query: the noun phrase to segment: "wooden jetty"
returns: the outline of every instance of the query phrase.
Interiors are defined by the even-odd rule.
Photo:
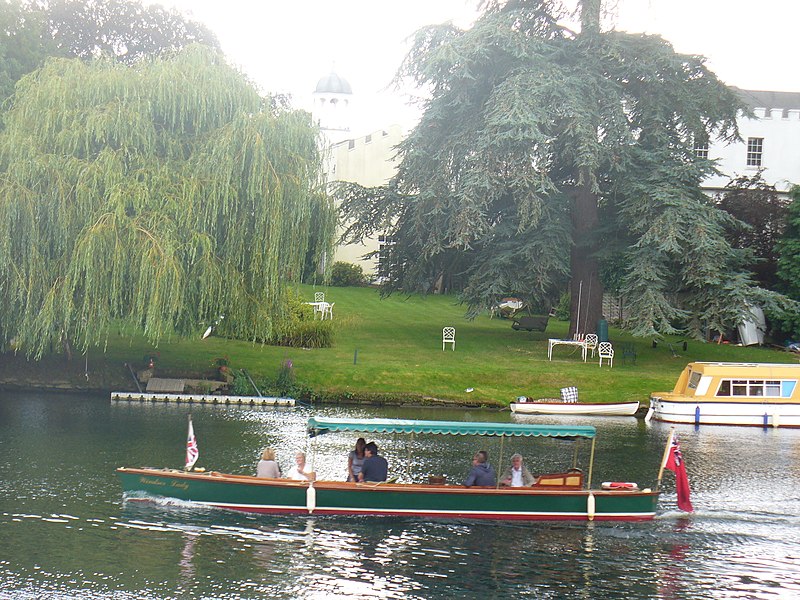
[[[126,391],[122,392],[111,392],[111,401],[124,401],[144,403],[148,402],[155,403],[159,402],[170,403],[229,405],[256,406],[284,406],[291,407],[295,406],[295,399],[279,397],[251,396],[236,396],[212,394],[168,393]]]

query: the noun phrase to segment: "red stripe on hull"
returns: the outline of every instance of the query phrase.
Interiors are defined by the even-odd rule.
[[[494,520],[535,521],[569,520],[574,521],[589,521],[588,517],[584,515],[539,515],[517,514],[512,513],[500,515],[496,513],[455,513],[383,511],[377,512],[339,510],[340,509],[316,509],[310,514],[307,509],[284,509],[264,508],[248,506],[215,506],[219,508],[251,513],[268,514],[326,515],[331,516],[368,516],[391,517],[415,517],[445,519],[471,519]],[[602,515],[596,514],[592,520],[599,521],[648,521],[653,519],[655,515]]]

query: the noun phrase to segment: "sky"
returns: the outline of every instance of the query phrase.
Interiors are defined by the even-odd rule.
[[[265,91],[290,94],[296,107],[310,109],[311,95],[318,80],[332,70],[349,81],[354,91],[354,135],[395,124],[411,126],[418,112],[407,105],[407,93],[397,91],[390,85],[415,31],[424,26],[448,21],[467,28],[477,16],[477,0],[159,0],[158,4],[175,8],[192,19],[203,22],[216,34],[227,57]],[[785,0],[610,0],[603,2],[610,10],[610,21],[617,30],[658,34],[670,41],[678,52],[705,55],[712,70],[727,84],[746,89],[800,92],[800,69],[797,65],[796,32],[800,17],[800,2]]]

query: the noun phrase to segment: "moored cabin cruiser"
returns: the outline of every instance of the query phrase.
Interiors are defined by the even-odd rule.
[[[758,426],[765,427],[800,427],[800,364],[699,362],[688,363],[681,374],[672,392],[655,392],[651,394],[651,405],[647,417],[674,423]]]

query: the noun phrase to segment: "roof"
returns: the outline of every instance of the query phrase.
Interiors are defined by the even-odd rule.
[[[332,432],[406,433],[423,433],[451,435],[510,436],[570,438],[593,438],[596,434],[595,428],[591,426],[545,425],[517,423],[501,423],[388,419],[350,419],[313,417],[308,420],[307,429],[310,437]]]
[[[790,373],[796,378],[800,373],[800,364],[794,363],[747,363],[725,362],[712,362],[696,361],[688,364],[686,368],[690,368],[694,371],[706,373],[718,373],[733,377],[740,377],[743,379],[757,377],[765,377],[778,372],[783,372]]]
[[[755,90],[746,90],[734,88],[741,98],[751,109],[760,108],[764,108],[768,111],[772,109],[800,109],[800,92],[761,91]]]
[[[353,94],[351,86],[347,80],[332,71],[327,75],[319,79],[315,89],[315,93],[330,93]]]

